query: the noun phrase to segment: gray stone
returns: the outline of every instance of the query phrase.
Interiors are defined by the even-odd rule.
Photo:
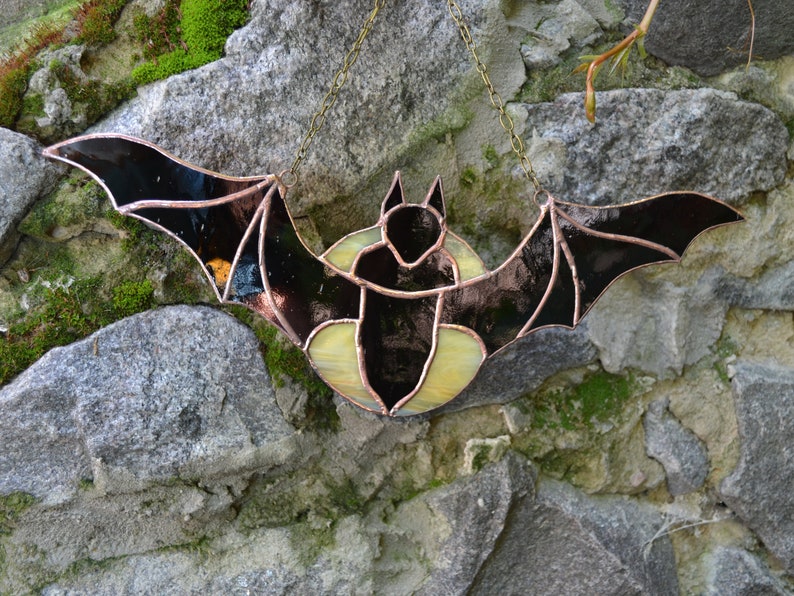
[[[598,347],[601,363],[607,371],[617,373],[632,368],[663,378],[670,378],[681,374],[685,366],[692,364],[711,353],[712,347],[721,335],[728,304],[716,298],[716,288],[722,278],[722,272],[715,269],[706,272],[701,278],[684,287],[661,278],[651,279],[641,274],[628,276],[612,286],[588,316],[587,327],[591,341]]]
[[[432,570],[416,594],[453,594],[464,593],[469,589],[483,565],[491,556],[512,516],[513,507],[527,498],[531,502],[534,496],[535,470],[514,454],[510,454],[500,462],[484,467],[480,473],[423,496],[422,500],[436,518],[440,517],[448,528],[449,536],[438,544]]]
[[[717,294],[731,305],[752,309],[785,310],[794,310],[794,260],[768,269],[758,277],[751,280],[734,277],[727,277],[721,281],[717,290]]]
[[[579,3],[574,0],[564,0],[558,4],[526,3],[521,14],[521,19],[528,28],[525,42],[521,46],[521,53],[527,67],[531,69],[545,68],[558,64],[563,59],[559,56],[571,47],[581,47],[597,40],[602,34],[598,21]]]
[[[707,557],[706,564],[708,569],[706,593],[709,596],[783,596],[791,594],[791,590],[787,589],[783,582],[772,574],[766,565],[754,555],[742,549],[734,547],[718,547]]]
[[[551,103],[525,105],[528,116],[524,129],[531,159],[535,155],[534,146],[547,155],[553,147],[554,162],[544,166],[545,186],[560,199],[596,205],[623,203],[674,190],[695,190],[734,203],[754,191],[768,190],[779,184],[785,176],[789,134],[777,115],[759,105],[738,100],[734,94],[708,89],[669,91],[642,89],[624,89],[598,93],[597,123],[591,125],[585,118],[582,93],[564,94]]]
[[[590,497],[563,483],[544,479],[538,486],[537,500],[525,499],[515,509],[497,547],[478,574],[470,594],[511,594],[528,593],[541,595],[640,594],[668,595],[679,593],[674,554],[668,537],[656,538],[656,533],[664,522],[655,510],[625,498],[613,497]]]
[[[143,313],[106,327],[86,339],[50,352],[0,391],[0,433],[4,439],[0,451],[0,495],[22,490],[51,503],[72,499],[81,480],[91,480],[104,493],[129,493],[166,480],[202,478],[206,483],[253,467],[262,469],[282,463],[292,453],[289,441],[293,431],[281,415],[253,333],[228,315],[212,309],[179,306]]]
[[[56,62],[68,70],[71,78],[84,85],[88,80],[80,65],[86,48],[81,45],[67,45],[55,50],[42,52],[38,58],[42,65],[40,69],[32,73],[26,94],[27,97],[36,96],[42,99],[44,116],[35,118],[40,140],[54,142],[68,136],[82,132],[88,124],[85,106],[79,106],[72,103],[63,87],[63,83],[52,69],[51,64]]]
[[[204,546],[213,556],[203,557],[186,552],[153,551],[106,562],[101,569],[65,578],[47,587],[43,592],[50,595],[90,592],[106,594],[174,591],[180,593],[256,593],[279,594],[312,593],[415,593],[419,594],[462,593],[469,585],[503,531],[515,503],[533,494],[535,471],[516,454],[508,454],[502,461],[485,467],[477,474],[415,497],[386,512],[358,513],[336,521],[333,526],[331,543],[310,558],[304,552],[312,548],[312,531],[298,526],[256,529],[244,536],[227,526],[225,533]],[[318,528],[330,526],[329,521],[320,518]]]
[[[10,257],[15,247],[18,237],[16,226],[22,219],[34,201],[53,189],[57,183],[59,175],[64,169],[41,157],[41,147],[29,138],[4,128],[0,128],[0,266]]]
[[[794,519],[790,513],[794,508],[794,493],[791,489],[791,479],[794,475],[794,460],[790,438],[794,433],[794,368],[777,365],[738,361],[734,366],[733,387],[741,446],[739,461],[736,467],[720,486],[720,493],[725,502],[761,539],[769,550],[778,558],[789,573],[794,572]]]
[[[683,65],[704,76],[714,75],[734,66],[747,62],[752,20],[747,0],[705,0],[697,3],[679,2],[672,4],[662,4],[655,15],[646,40],[646,50],[671,65]],[[794,12],[789,4],[775,0],[751,0],[756,19],[753,52],[755,59],[770,60],[794,52],[794,38],[790,35],[794,25]],[[634,24],[640,21],[648,4],[647,0],[624,0],[628,22]]]
[[[669,411],[669,399],[652,401],[643,420],[647,455],[661,463],[665,470],[668,490],[672,496],[683,495],[699,489],[704,483],[709,471],[709,457],[704,444],[674,416]]]

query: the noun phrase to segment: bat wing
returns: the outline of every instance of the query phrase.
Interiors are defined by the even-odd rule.
[[[698,193],[681,192],[661,195],[626,205],[606,207],[593,207],[570,204],[549,197],[533,230],[504,264],[483,278],[465,284],[445,295],[442,323],[464,325],[479,334],[491,354],[517,338],[543,327],[556,325],[574,328],[609,285],[625,273],[642,266],[666,262],[678,262],[687,246],[701,233],[713,227],[741,221],[742,217],[736,210],[713,198]]]
[[[311,330],[325,318],[346,317],[353,309],[357,317],[358,288],[323,265],[301,241],[294,227],[276,177],[268,176],[238,178],[221,175],[185,162],[146,141],[116,134],[100,134],[80,137],[48,147],[44,152],[46,156],[66,162],[87,172],[105,188],[115,209],[124,214],[137,218],[181,241],[198,260],[221,301],[246,304],[279,326],[294,342],[303,347]]]

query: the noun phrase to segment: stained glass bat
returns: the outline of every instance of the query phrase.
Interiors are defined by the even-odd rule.
[[[142,140],[112,134],[82,136],[45,149],[45,155],[85,170],[105,188],[115,209],[177,238],[197,258],[221,302],[243,304],[262,315],[302,349],[322,379],[346,399],[367,410],[390,416],[415,415],[440,406],[457,396],[474,378],[485,360],[517,339],[547,326],[575,327],[612,282],[629,271],[648,264],[679,261],[684,250],[703,230],[743,220],[739,212],[717,200],[695,192],[674,192],[619,206],[593,207],[562,202],[542,191],[536,200],[541,211],[534,227],[502,265],[490,271],[466,242],[447,228],[442,181],[436,178],[422,204],[407,203],[398,171],[382,205],[379,219],[373,226],[347,235],[318,257],[307,248],[296,230],[284,197],[285,190],[277,176],[233,178],[195,167]]]

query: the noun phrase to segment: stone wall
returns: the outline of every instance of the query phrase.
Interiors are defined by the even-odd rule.
[[[596,124],[585,120],[581,78],[570,74],[580,55],[601,51],[627,33],[644,8],[634,1],[479,2],[461,1],[486,64],[544,185],[560,199],[597,205],[623,203],[670,190],[687,189],[715,195],[742,211],[747,222],[708,232],[697,239],[680,263],[634,271],[612,286],[577,329],[549,328],[519,340],[488,362],[475,382],[450,405],[424,416],[399,421],[366,414],[336,396],[319,400],[305,384],[266,365],[256,333],[217,306],[164,305],[116,322],[79,341],[52,350],[0,390],[0,593],[459,594],[789,594],[794,590],[794,463],[789,442],[794,430],[794,187],[790,130],[794,124],[794,60],[790,11],[779,12],[779,3],[755,0],[757,53],[747,68],[740,53],[750,25],[743,1],[727,13],[721,1],[688,6],[662,3],[648,39],[649,58],[634,58],[624,78],[600,75]],[[492,267],[502,261],[535,219],[528,185],[443,3],[399,0],[386,5],[326,125],[311,147],[290,203],[308,240],[317,248],[373,223],[394,170],[401,168],[409,200],[420,201],[436,174],[443,175],[452,229],[469,240]],[[147,87],[91,129],[143,136],[190,162],[235,176],[277,172],[288,167],[310,118],[370,7],[368,0],[309,1],[255,0],[250,23],[231,36],[223,59]],[[19,270],[20,254],[36,245],[41,260],[63,245],[82,257],[78,273],[123,266],[123,235],[100,219],[79,220],[35,240],[21,221],[63,181],[64,171],[41,160],[39,144],[18,133],[0,129],[0,264],[0,313],[20,309],[35,266]],[[141,274],[162,285],[171,263],[154,263]],[[670,44],[669,31],[688,42]]]

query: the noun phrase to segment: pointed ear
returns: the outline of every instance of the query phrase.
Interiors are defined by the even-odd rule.
[[[433,207],[438,211],[442,218],[446,217],[445,203],[443,195],[443,189],[441,177],[437,176],[427,196],[423,202],[423,205]]]
[[[394,176],[392,185],[382,204],[381,214],[385,214],[392,209],[404,203],[404,197],[401,179],[401,175],[400,171],[396,171]]]

